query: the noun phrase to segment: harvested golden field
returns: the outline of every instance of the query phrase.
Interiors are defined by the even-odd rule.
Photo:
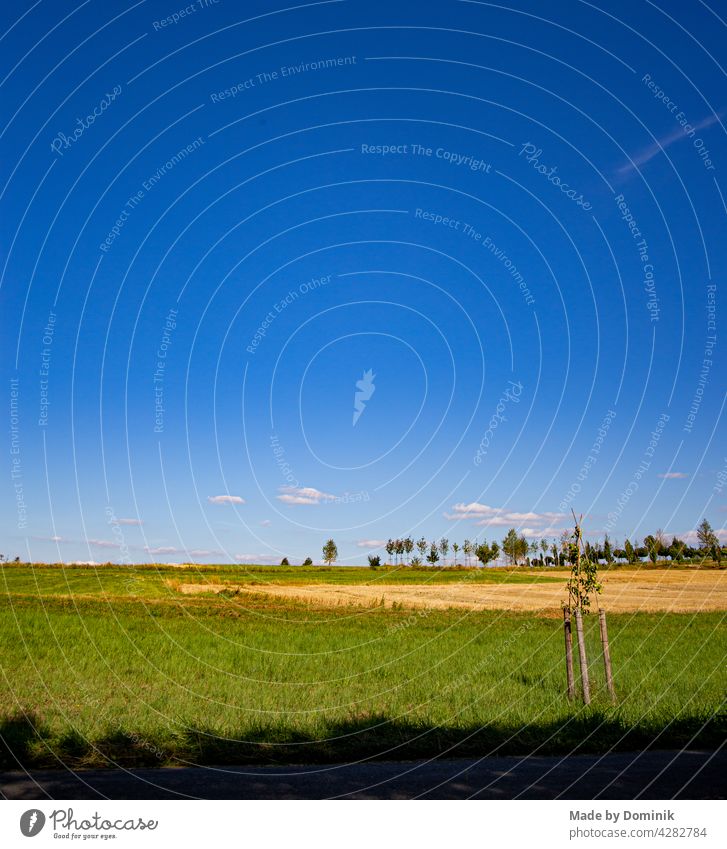
[[[178,585],[178,590],[186,595],[224,591],[292,599],[323,607],[354,606],[377,606],[409,608],[536,611],[544,615],[556,615],[566,597],[565,585],[569,572],[554,569],[548,576],[562,578],[562,583],[509,583],[487,584],[468,582],[466,577],[459,583],[437,584],[407,584],[371,585],[349,584],[287,585],[271,583],[240,584],[234,583],[187,583]],[[715,570],[695,571],[679,570],[634,569],[607,572],[603,578],[603,591],[600,597],[601,606],[612,612],[690,612],[727,610],[727,572]]]

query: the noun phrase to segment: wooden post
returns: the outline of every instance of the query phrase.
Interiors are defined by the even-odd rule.
[[[572,645],[572,635],[571,626],[570,609],[566,607],[563,608],[564,622],[565,650],[566,662],[567,684],[567,693],[569,700],[573,700],[575,696],[575,689]]]
[[[581,610],[577,607],[575,611],[576,628],[579,654],[579,661],[581,678],[583,701],[586,705],[590,704],[591,699],[590,694],[590,687],[584,636],[582,614]]]
[[[599,609],[599,615],[600,633],[603,651],[603,655],[607,688],[612,702],[616,701],[615,691],[613,681],[610,654],[608,635],[607,630],[605,609]]]

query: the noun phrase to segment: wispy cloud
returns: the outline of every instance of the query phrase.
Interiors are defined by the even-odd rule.
[[[491,515],[497,512],[497,508],[476,502],[458,503],[452,506],[452,513],[444,516],[449,519],[474,518],[485,515]]]
[[[208,496],[207,499],[209,503],[216,504],[242,504],[246,503],[242,497],[235,495],[224,494],[222,495]]]
[[[661,152],[680,141],[692,137],[680,126],[664,135],[642,149],[632,156],[630,161],[619,168],[616,172],[622,176],[628,175],[647,163]],[[693,126],[694,131],[705,129],[720,121],[723,113],[718,113],[707,116]]]
[[[96,547],[105,548],[110,548],[117,549],[121,547],[120,543],[112,541],[97,539],[87,539],[87,543],[92,546]]]
[[[271,526],[272,523],[270,519],[264,519],[259,522],[260,527],[267,527]]]
[[[373,549],[380,548],[386,545],[387,540],[373,539],[365,539],[357,541],[356,546],[362,548]]]
[[[240,553],[234,555],[234,559],[239,562],[253,565],[258,564],[275,564],[279,563],[281,558],[279,556],[267,554],[263,555],[256,553]]]
[[[140,526],[144,524],[143,520],[131,518],[120,518],[115,520],[116,524],[120,525],[131,526]]]
[[[223,552],[216,549],[189,549],[172,546],[159,546],[155,547],[145,546],[143,550],[152,555],[181,555],[191,557],[205,557],[215,555],[223,555]]]
[[[326,493],[310,487],[303,487],[283,486],[279,488],[281,493],[276,498],[284,503],[294,505],[314,505],[323,502],[336,500],[336,496]]]
[[[474,519],[476,525],[484,527],[517,527],[527,536],[526,531],[532,532],[532,535],[542,534],[545,530],[552,531],[551,527],[540,529],[528,527],[522,528],[524,523],[535,525],[553,525],[564,518],[566,514],[555,512],[524,512],[510,511],[475,502],[459,503],[452,505],[451,512],[443,514],[448,520],[461,520]]]
[[[669,472],[665,473],[659,474],[656,476],[663,479],[684,479],[689,477],[688,473],[680,472]]]

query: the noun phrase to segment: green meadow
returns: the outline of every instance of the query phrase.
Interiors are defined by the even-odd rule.
[[[617,703],[611,704],[604,690],[597,617],[585,618],[594,699],[590,707],[566,699],[562,625],[557,619],[504,611],[416,610],[353,607],[323,608],[262,595],[180,595],[174,582],[405,583],[476,581],[527,583],[562,579],[526,570],[391,570],[258,567],[81,567],[6,565],[0,569],[0,766],[84,766],[328,762],[358,758],[407,758],[424,756],[624,750],[689,746],[715,748],[725,741],[725,613],[609,615]]]

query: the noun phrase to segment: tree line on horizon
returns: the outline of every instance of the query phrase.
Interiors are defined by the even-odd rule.
[[[576,556],[570,530],[564,530],[558,539],[529,540],[514,528],[510,528],[501,543],[465,539],[462,543],[445,538],[429,541],[424,537],[415,540],[410,536],[388,540],[384,547],[389,558],[387,565],[417,567],[443,565],[471,567],[473,560],[484,567],[497,560],[502,552],[510,565],[566,566],[574,564]],[[698,546],[694,547],[674,535],[670,541],[661,529],[646,536],[642,541],[626,539],[622,546],[605,535],[602,541],[584,542],[583,553],[587,560],[594,563],[603,562],[607,564],[624,561],[630,564],[641,562],[646,558],[653,563],[667,559],[677,563],[700,557],[713,560],[720,564],[724,551],[709,521],[705,518],[696,529]],[[338,558],[336,543],[330,538],[323,549],[324,561],[330,565]],[[380,555],[368,555],[369,567],[376,568],[382,565]],[[460,551],[463,563],[459,563]]]

